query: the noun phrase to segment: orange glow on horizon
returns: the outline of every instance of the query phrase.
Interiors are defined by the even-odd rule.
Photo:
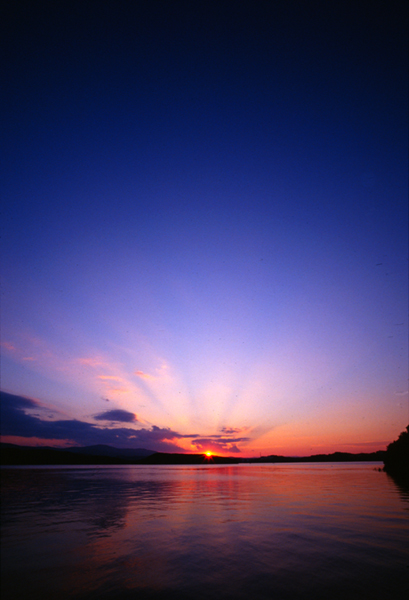
[[[29,437],[9,435],[0,435],[0,443],[8,443],[16,445],[35,447],[48,446],[57,448],[60,447],[64,448],[75,447],[76,443],[68,439],[54,439],[34,437]]]

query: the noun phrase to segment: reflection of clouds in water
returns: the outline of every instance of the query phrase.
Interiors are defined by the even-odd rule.
[[[124,591],[137,585],[154,590],[167,585],[167,551],[158,547],[156,526],[151,523],[156,519],[162,527],[161,510],[175,503],[180,485],[176,481],[162,480],[146,479],[139,471],[139,480],[132,479],[130,470],[117,467],[111,468],[57,468],[5,469],[2,473],[2,531],[4,542],[14,545],[16,539],[24,540],[23,549],[17,545],[18,553],[14,556],[12,551],[7,554],[10,565],[24,564],[26,573],[30,573],[30,586],[38,592],[38,598],[59,597],[62,589],[67,598],[95,589],[109,589],[113,586]],[[51,554],[41,570],[36,569],[39,548]],[[24,598],[27,591],[23,578],[17,586],[25,592],[20,597],[13,581],[13,598]],[[154,540],[149,540],[149,533],[155,531]],[[139,536],[141,527],[145,533]]]
[[[175,485],[170,482],[155,482],[149,481],[127,482],[108,479],[99,483],[92,491],[92,496],[84,512],[87,516],[86,523],[86,532],[88,536],[99,536],[108,537],[115,531],[125,527],[127,514],[131,503],[136,507],[153,510],[157,509],[163,503],[169,502],[175,493]],[[87,489],[84,493],[88,496]]]
[[[81,523],[81,530],[89,537],[108,536],[125,527],[129,504],[154,510],[164,503],[168,503],[176,494],[177,483],[169,481],[151,481],[147,480],[133,481],[121,476],[121,469],[115,466],[115,471],[90,469],[47,469],[5,470],[2,476],[2,508],[6,511],[12,510],[18,513],[23,507],[28,507],[38,515],[42,515],[45,524],[52,517],[57,517],[58,528],[62,529],[71,523]],[[72,533],[72,527],[66,534]]]
[[[346,598],[353,597],[357,585],[363,585],[374,598],[379,585],[395,586],[396,572],[406,583],[407,575],[402,549],[407,547],[407,516],[393,481],[371,464],[314,464],[178,467],[91,467],[4,469],[2,473],[3,587],[12,600],[31,598],[76,598],[80,600],[95,598],[186,598],[207,597],[224,598],[224,590],[228,589],[228,599],[246,600],[250,597],[282,597],[327,599],[329,595]],[[325,591],[325,596],[316,594],[316,584]],[[315,578],[317,561],[323,566]],[[345,568],[352,576],[345,580]],[[342,583],[341,596],[336,588]]]
[[[86,532],[88,536],[94,536],[109,537],[113,532],[123,528],[125,526],[127,510],[123,500],[112,495],[107,497],[107,502],[91,502],[84,512],[86,524]]]

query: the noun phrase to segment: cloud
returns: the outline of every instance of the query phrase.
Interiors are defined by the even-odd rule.
[[[206,437],[198,437],[192,440],[192,444],[198,451],[203,452],[207,450],[227,452],[239,453],[242,451],[238,448],[237,443],[250,441],[250,438],[246,437],[238,437],[234,438],[223,436],[217,435]]]
[[[0,344],[0,346],[1,346],[7,350],[11,351],[15,351],[16,349],[14,345],[13,344],[6,341],[2,341]]]
[[[78,361],[79,364],[86,366],[94,367],[105,366],[105,362],[98,358],[79,358]]]
[[[237,428],[223,427],[220,431],[224,433],[226,435],[231,435],[239,433],[243,431],[243,429],[239,428]]]
[[[138,448],[142,447],[152,450],[166,452],[186,452],[176,444],[175,440],[186,438],[195,438],[197,435],[183,435],[168,428],[161,428],[154,425],[149,429],[117,428],[102,427],[74,419],[68,420],[46,421],[37,416],[30,415],[25,411],[42,408],[40,403],[36,400],[0,391],[1,405],[1,436],[17,436],[27,439],[27,444],[34,438],[53,440],[64,440],[69,444],[85,445],[106,444],[118,447]]]
[[[135,371],[134,374],[141,378],[148,379],[153,379],[155,378],[151,375],[138,370],[139,371]]]
[[[150,429],[137,429],[129,427],[104,427],[75,419],[45,420],[41,417],[41,413],[30,414],[30,411],[46,408],[37,400],[0,391],[1,403],[1,436],[12,436],[27,440],[27,444],[32,444],[34,439],[38,440],[56,440],[56,445],[59,439],[68,445],[83,445],[106,444],[118,447],[138,448],[142,447],[152,450],[167,452],[186,452],[177,444],[178,440],[189,439],[197,452],[203,452],[209,450],[226,453],[237,453],[242,452],[237,444],[250,441],[250,437],[236,437],[232,435],[241,429],[223,428],[224,434],[202,437],[197,434],[181,434],[168,428],[161,428],[152,424]],[[138,420],[134,413],[119,408],[98,413],[94,418],[99,421],[136,424]]]
[[[94,415],[94,419],[102,421],[128,422],[129,423],[138,421],[136,414],[125,410],[117,409],[112,410],[106,411],[95,416]]]
[[[0,392],[1,396],[1,415],[3,419],[3,412],[7,407],[10,402],[13,402],[15,410],[32,409],[37,409],[40,407],[40,403],[36,400],[33,399],[15,395],[4,392]]]
[[[76,445],[68,440],[61,440],[41,438],[32,437],[30,438],[18,436],[5,436],[1,435],[1,442],[5,443],[9,443],[17,445],[28,446],[47,446],[61,448],[65,448],[74,446]]]

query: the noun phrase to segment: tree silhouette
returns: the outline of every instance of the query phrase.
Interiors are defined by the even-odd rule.
[[[384,470],[389,474],[409,479],[409,424],[404,431],[399,435],[398,439],[388,445],[384,459]]]

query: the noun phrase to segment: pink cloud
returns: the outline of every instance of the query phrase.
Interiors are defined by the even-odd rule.
[[[205,451],[210,450],[216,452],[227,452],[240,453],[241,451],[237,444],[249,442],[250,438],[246,437],[236,437],[234,438],[221,435],[213,435],[206,437],[196,437],[191,443],[197,450],[205,452]]]
[[[147,379],[153,379],[153,376],[149,374],[145,373],[141,371],[136,371],[133,373],[139,377]]]
[[[40,446],[63,447],[67,447],[76,446],[75,442],[67,439],[63,440],[57,439],[50,439],[35,437],[27,437],[11,435],[0,435],[0,441],[3,443],[7,443],[26,446]]]
[[[16,349],[14,345],[6,341],[4,341],[0,343],[1,346],[7,350],[11,351],[15,351]]]
[[[99,366],[104,365],[103,361],[99,360],[101,359],[91,358],[79,358],[78,361],[80,364],[88,366],[95,367]]]

